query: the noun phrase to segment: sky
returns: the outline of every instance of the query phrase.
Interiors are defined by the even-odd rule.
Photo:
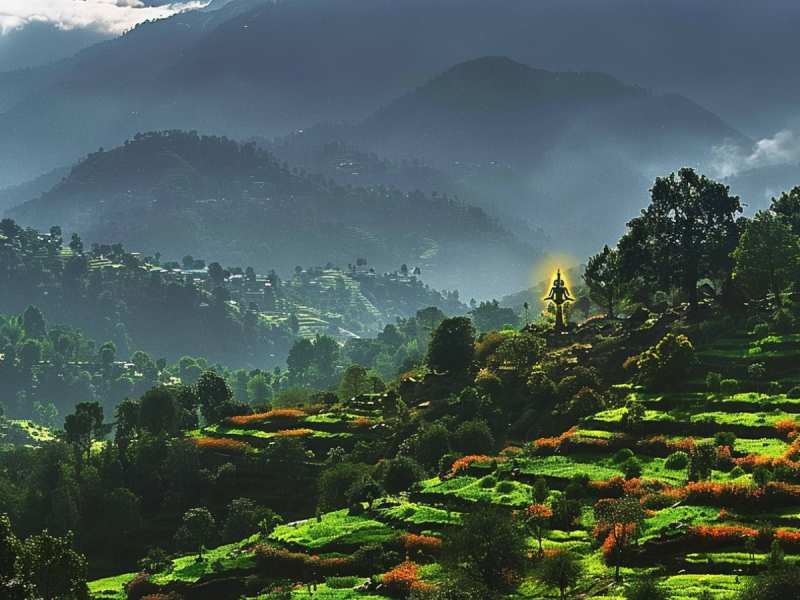
[[[1,0],[0,5],[0,34],[8,34],[32,24],[48,24],[63,30],[86,29],[109,35],[120,34],[147,20],[163,18],[179,12],[204,6],[209,3],[204,0],[180,0],[155,6],[140,0]]]

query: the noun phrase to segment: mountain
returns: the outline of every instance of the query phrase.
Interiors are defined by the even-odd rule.
[[[346,187],[283,165],[269,152],[218,137],[173,131],[139,135],[117,148],[92,153],[72,169],[69,175],[47,192],[7,212],[19,223],[45,229],[57,223],[66,232],[79,232],[87,242],[120,243],[180,260],[184,255],[213,256],[223,264],[250,265],[261,270],[275,269],[285,273],[302,264],[347,264],[362,256],[380,271],[396,269],[403,263],[421,267],[426,281],[440,288],[457,289],[481,297],[520,285],[538,254],[534,248],[517,240],[481,210],[443,195],[428,196],[420,192],[408,193],[385,187]]]
[[[400,187],[445,190],[500,217],[508,227],[523,221],[551,232],[560,249],[586,255],[618,233],[618,228],[645,204],[652,179],[686,164],[703,165],[712,147],[725,143],[747,146],[751,141],[712,113],[680,95],[659,95],[601,73],[556,72],[533,68],[508,58],[490,56],[459,63],[388,104],[357,124],[321,125],[281,139],[270,146],[276,153],[313,166],[332,165],[339,180],[389,180]]]
[[[557,71],[609,71],[626,80],[695,97],[719,113],[760,123],[764,114],[791,115],[795,90],[800,89],[797,73],[775,57],[796,54],[796,39],[790,26],[799,6],[782,6],[789,16],[758,29],[769,9],[740,3],[735,10],[721,0],[699,4],[685,0],[656,4],[617,0],[600,4],[586,0],[510,0],[499,5],[481,0],[299,0],[293,1],[235,0],[140,26],[120,38],[95,45],[61,64],[55,74],[42,71],[3,104],[0,133],[0,185],[18,182],[72,161],[101,146],[114,146],[139,131],[173,128],[194,129],[237,137],[283,135],[322,120],[360,119],[430,76],[475,56],[502,55]],[[772,43],[767,49],[751,32],[770,31]],[[576,13],[596,24],[590,30],[577,26]],[[0,90],[7,96],[8,79],[19,75],[0,75]],[[765,77],[781,85],[758,85]],[[766,103],[777,110],[751,110]],[[686,13],[693,16],[692,27],[687,27]],[[708,53],[709,42],[720,51]],[[751,77],[754,85],[740,86]],[[459,27],[451,26],[456,13]]]

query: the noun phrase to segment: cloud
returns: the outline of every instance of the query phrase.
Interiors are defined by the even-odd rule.
[[[120,34],[147,20],[166,18],[180,12],[204,7],[210,3],[206,0],[181,0],[158,6],[148,6],[141,0],[0,0],[0,34],[4,34],[32,23],[48,23],[65,30],[80,28],[87,28],[110,34]]]
[[[723,144],[712,148],[712,166],[719,177],[730,177],[744,171],[762,167],[782,165],[800,162],[800,137],[792,130],[787,129],[778,132],[772,137],[759,140],[749,151],[735,144]]]

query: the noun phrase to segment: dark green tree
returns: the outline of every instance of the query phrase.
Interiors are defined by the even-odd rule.
[[[428,367],[434,371],[458,374],[467,372],[471,366],[474,355],[475,332],[469,317],[454,317],[442,321],[433,333],[428,350],[427,361]]]
[[[584,281],[589,291],[591,299],[597,304],[605,308],[609,318],[615,318],[615,306],[619,302],[622,290],[622,283],[620,271],[619,256],[616,249],[611,249],[606,245],[600,253],[589,258],[583,276]]]
[[[558,588],[561,600],[565,600],[567,590],[575,585],[580,574],[580,565],[576,556],[572,553],[568,551],[561,551],[544,557],[540,566],[540,577],[544,583]]]

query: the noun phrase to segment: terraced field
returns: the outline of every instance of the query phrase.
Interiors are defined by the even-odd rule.
[[[266,537],[256,537],[211,551],[203,563],[181,557],[152,579],[160,583],[208,580],[249,571],[268,560],[317,565],[315,574],[293,589],[292,599],[378,600],[388,593],[380,584],[384,574],[352,564],[355,549],[375,544],[413,562],[415,576],[422,582],[438,583],[446,576],[438,562],[439,539],[451,528],[459,527],[464,514],[481,506],[494,505],[521,512],[532,502],[534,483],[543,478],[549,489],[545,503],[554,505],[565,497],[579,498],[583,508],[570,524],[548,527],[542,541],[545,552],[570,549],[580,557],[581,577],[575,589],[580,598],[621,600],[625,585],[615,583],[609,558],[604,553],[604,533],[597,529],[592,506],[598,499],[633,495],[646,510],[634,544],[622,558],[622,579],[647,571],[656,575],[671,599],[694,600],[702,595],[719,600],[730,599],[763,564],[773,538],[778,540],[790,561],[800,561],[800,486],[754,475],[761,468],[799,468],[800,400],[788,393],[795,381],[787,362],[800,360],[799,336],[788,336],[767,342],[744,336],[701,349],[703,368],[730,375],[741,371],[741,360],[752,362],[750,347],[761,346],[757,359],[781,391],[765,391],[764,382],[739,380],[737,392],[698,391],[695,382],[683,391],[660,395],[631,387],[627,400],[644,404],[643,418],[633,425],[625,421],[625,405],[591,414],[578,426],[554,438],[522,441],[498,455],[464,461],[449,474],[423,480],[407,494],[379,499],[355,514],[344,509],[279,527]],[[255,449],[288,431],[305,431],[303,437],[337,445],[380,430],[379,412],[367,399],[343,412],[308,414],[273,414],[202,430],[198,435],[245,441]],[[680,456],[704,444],[716,445],[716,463],[700,481],[688,482],[686,462]],[[533,565],[510,599],[558,598],[558,591],[540,582]],[[123,599],[122,587],[133,575],[125,575],[92,583],[95,598]],[[243,597],[265,600],[268,595],[248,595],[243,589]],[[537,541],[529,538],[532,558],[536,553]],[[273,548],[266,559],[263,547]]]

